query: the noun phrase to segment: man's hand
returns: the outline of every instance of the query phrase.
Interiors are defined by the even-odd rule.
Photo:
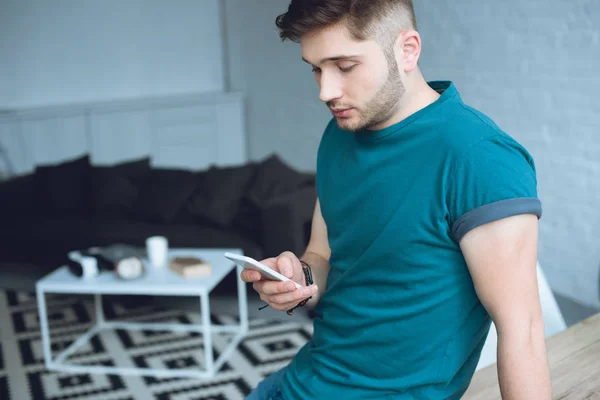
[[[316,285],[297,289],[293,283],[268,280],[264,279],[260,273],[256,271],[248,269],[244,269],[241,274],[242,280],[246,282],[253,282],[253,288],[260,294],[260,298],[273,308],[282,311],[290,309],[294,307],[301,301],[311,296],[316,293],[318,289]],[[299,259],[292,252],[283,252],[280,256],[265,259],[260,262],[303,286],[306,286],[304,273]]]

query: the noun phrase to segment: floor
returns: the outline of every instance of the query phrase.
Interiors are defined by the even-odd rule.
[[[140,400],[155,399],[242,400],[265,377],[287,365],[299,350],[312,337],[312,322],[299,322],[298,314],[282,322],[271,319],[250,318],[248,332],[242,341],[233,347],[228,359],[213,378],[167,378],[117,374],[91,373],[88,368],[66,373],[48,370],[44,362],[36,297],[29,292],[0,291],[0,321],[13,321],[0,325],[0,400]],[[69,357],[69,363],[82,366],[96,365],[108,367],[133,368],[183,369],[196,371],[204,368],[204,336],[198,333],[190,333],[154,330],[106,329],[95,335]],[[55,358],[95,323],[95,307],[92,297],[50,294],[45,296],[48,320],[52,339],[51,351]],[[102,309],[107,321],[147,322],[173,324],[201,324],[200,314],[195,308],[190,311],[180,305],[163,307],[145,302],[134,304],[106,301]],[[211,334],[214,357],[218,359],[230,346],[232,337],[230,333]],[[229,312],[218,313],[214,307],[211,311],[211,320],[214,325],[226,325],[237,324],[236,309],[229,308]],[[222,307],[232,302],[223,302]]]
[[[43,363],[37,320],[28,316],[37,313],[34,298],[25,293],[16,297],[21,300],[12,304],[3,295],[2,290],[33,292],[35,282],[44,273],[34,268],[11,268],[0,264],[0,307],[5,309],[0,316],[0,321],[15,320],[15,315],[24,321],[19,332],[8,329],[0,329],[0,399],[43,399],[66,400],[75,397],[88,400],[144,399],[157,396],[164,399],[192,395],[196,398],[240,400],[264,377],[285,365],[308,339],[312,331],[312,323],[305,310],[301,308],[291,316],[268,307],[259,311],[263,303],[252,289],[248,293],[248,313],[251,320],[251,332],[235,352],[231,361],[217,380],[202,384],[184,380],[144,378],[127,376],[113,382],[112,375],[94,375],[90,374],[66,375],[47,371]],[[95,342],[81,356],[93,363],[145,367],[156,364],[171,369],[174,362],[188,369],[203,363],[201,343],[197,337],[168,333],[147,333],[134,335],[122,332],[117,336],[111,331],[95,336]],[[178,320],[185,317],[191,321],[199,319],[199,304],[197,298],[132,296],[130,301],[138,304],[116,306],[114,313],[122,319],[132,312],[132,318],[138,318],[137,308],[149,309],[149,316]],[[87,314],[92,315],[92,302],[89,296],[68,296],[58,300],[50,314],[55,324],[62,323],[68,332],[58,331],[58,344],[68,344],[84,331],[86,321],[69,320],[80,314],[72,311],[84,303]],[[568,327],[600,311],[594,308],[584,306],[566,297],[554,294]],[[224,295],[212,295],[210,299],[213,318],[218,323],[222,317],[223,322],[237,313],[237,303],[235,297]],[[161,306],[166,311],[155,313],[155,306]],[[226,345],[214,339],[215,346]],[[9,369],[3,359],[12,361]],[[136,343],[133,347],[128,342]]]

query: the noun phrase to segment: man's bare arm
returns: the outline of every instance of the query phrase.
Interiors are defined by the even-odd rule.
[[[538,220],[536,215],[524,214],[503,219],[480,226],[467,233],[461,241],[460,245],[473,280],[477,294],[494,322],[498,332],[497,367],[502,398],[508,400],[551,400],[551,384],[544,337],[544,327],[538,290],[536,270],[538,230]]]
[[[320,299],[326,289],[326,282],[330,267],[329,262],[331,251],[328,240],[326,224],[322,215],[318,198],[317,199],[314,212],[312,222],[311,236],[306,250],[304,254],[300,259],[310,265],[314,281],[320,290],[312,296],[314,297],[305,305],[310,308],[314,308]]]

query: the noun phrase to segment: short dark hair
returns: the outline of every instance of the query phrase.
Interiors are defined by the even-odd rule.
[[[412,0],[292,0],[286,13],[279,15],[276,19],[276,24],[280,31],[280,37],[283,41],[287,39],[298,43],[302,36],[314,30],[323,28],[342,23],[348,28],[352,36],[358,40],[365,40],[369,38],[388,40],[395,40],[401,29],[417,29],[416,18]]]

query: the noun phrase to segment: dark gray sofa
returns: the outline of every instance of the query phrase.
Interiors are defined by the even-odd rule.
[[[171,247],[208,247],[241,248],[245,254],[257,259],[274,256],[286,250],[302,254],[310,236],[310,225],[316,197],[314,174],[298,172],[273,155],[263,160],[236,167],[213,167],[200,171],[153,168],[147,158],[110,166],[95,166],[90,164],[89,155],[54,165],[37,166],[35,172],[0,183],[0,274],[4,265],[32,265],[49,272],[64,262],[67,253],[71,250],[122,243],[143,247],[147,236],[166,235]],[[231,292],[235,289],[233,277],[228,277],[221,290]]]

